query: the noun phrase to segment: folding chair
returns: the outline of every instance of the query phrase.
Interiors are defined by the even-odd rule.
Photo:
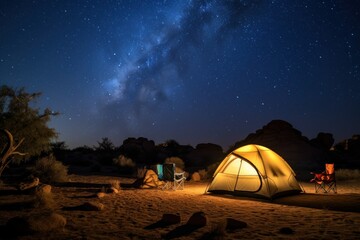
[[[165,184],[162,188],[163,190],[167,190],[171,189],[173,190],[184,189],[184,183],[186,179],[185,175],[184,177],[185,172],[177,173],[175,171],[176,168],[174,163],[170,164],[163,164],[162,167],[162,173],[163,175],[161,180],[165,181]]]
[[[325,163],[325,171],[321,173],[310,173],[314,175],[314,178],[309,181],[313,183],[314,183],[315,188],[315,192],[318,193],[321,189],[324,193],[328,193],[332,191],[335,193],[337,193],[336,181],[334,164],[332,162],[331,164],[327,163],[326,165]]]

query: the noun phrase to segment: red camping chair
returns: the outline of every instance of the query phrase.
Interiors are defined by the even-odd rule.
[[[315,184],[315,192],[318,193],[321,189],[324,193],[328,193],[332,191],[337,194],[336,182],[335,173],[334,163],[330,163],[332,164],[326,164],[325,167],[325,171],[321,173],[310,173],[314,175],[314,178],[309,181],[313,183]]]

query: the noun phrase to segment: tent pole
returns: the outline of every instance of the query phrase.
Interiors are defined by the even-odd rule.
[[[234,193],[238,182],[238,179],[242,164],[242,160],[243,162],[242,158],[238,157],[237,157],[240,161],[240,163],[237,175],[236,180],[234,187],[234,191],[233,189]]]
[[[264,177],[263,175],[264,181],[268,182],[266,183],[267,187],[268,194],[271,200],[272,200],[272,197],[270,193],[270,189],[268,177],[264,162],[264,161],[261,154],[259,149],[256,146],[257,152],[258,154],[264,167],[264,171],[265,175]]]

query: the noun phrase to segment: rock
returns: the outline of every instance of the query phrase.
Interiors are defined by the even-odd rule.
[[[317,147],[326,150],[330,150],[334,143],[334,139],[332,134],[330,133],[326,133],[320,132],[315,139],[311,139],[310,142]]]
[[[32,215],[28,217],[16,217],[9,220],[6,225],[7,231],[16,235],[21,235],[28,234],[36,232],[47,232],[56,230],[64,228],[66,224],[66,219],[62,215],[55,213],[41,213],[43,214]]]
[[[177,214],[163,214],[162,218],[158,221],[145,227],[144,229],[149,229],[162,228],[167,227],[171,225],[180,223],[180,216],[177,212]]]
[[[289,235],[294,233],[294,230],[289,227],[284,227],[280,229],[279,232],[279,233]]]
[[[36,193],[41,194],[49,194],[51,193],[51,189],[52,189],[51,185],[43,184],[39,185],[36,188]]]
[[[102,198],[106,196],[106,193],[102,192],[100,192],[96,194],[96,197],[101,198]]]
[[[110,193],[114,193],[115,194],[119,193],[119,190],[113,187],[110,187],[107,192]]]
[[[323,160],[326,156],[324,150],[311,143],[307,137],[303,136],[301,132],[293,127],[290,123],[282,120],[273,120],[255,132],[248,135],[245,139],[234,144],[233,150],[241,146],[249,144],[258,144],[267,147],[274,151],[287,161],[286,162],[290,165],[297,175],[298,179],[308,180],[309,176],[309,172],[314,171],[314,169],[319,169],[319,167],[323,167]]]
[[[207,222],[207,220],[206,216],[204,212],[200,211],[201,212],[196,212],[191,216],[186,224],[187,225],[195,227],[201,227],[206,226]]]
[[[224,154],[221,146],[209,143],[199,143],[194,150],[188,152],[185,159],[189,163],[191,163],[191,167],[201,167],[209,165],[209,163],[213,163],[221,161],[225,156]]]
[[[199,172],[194,172],[191,177],[191,180],[197,182],[199,182],[201,180],[201,176],[200,176]]]
[[[102,211],[104,209],[104,205],[102,203],[94,202],[88,202],[84,203],[85,204],[79,206],[79,210],[90,211]]]
[[[247,227],[247,223],[242,221],[231,218],[227,218],[226,221],[226,230],[230,231],[234,231],[240,229],[245,228]]]
[[[23,191],[26,190],[31,189],[39,185],[40,182],[39,178],[35,177],[37,178],[34,178],[32,181],[28,182],[20,183],[19,188],[19,190]]]

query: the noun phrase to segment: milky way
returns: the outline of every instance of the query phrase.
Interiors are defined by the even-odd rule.
[[[207,61],[200,52],[211,52],[214,45],[221,45],[224,39],[230,37],[232,32],[240,27],[247,9],[255,6],[254,2],[237,2],[195,1],[186,4],[180,12],[179,17],[174,20],[172,15],[163,21],[167,23],[156,27],[151,37],[143,39],[138,39],[141,43],[133,53],[128,53],[124,60],[120,61],[116,68],[116,75],[112,78],[107,80],[103,85],[107,95],[107,115],[115,109],[127,110],[125,114],[119,114],[119,118],[126,121],[129,126],[137,127],[137,121],[142,119],[144,113],[148,118],[149,110],[153,111],[162,106],[163,102],[176,101],[180,92],[186,90],[183,81],[191,81],[188,64]]]
[[[41,91],[43,95],[37,104],[61,112],[60,116],[53,119],[50,124],[60,133],[59,141],[64,141],[71,147],[83,145],[94,145],[104,137],[108,137],[118,145],[128,137],[147,137],[159,143],[169,139],[174,139],[181,143],[194,145],[201,142],[211,142],[219,144],[226,148],[274,119],[282,119],[287,121],[309,138],[316,137],[318,132],[330,132],[339,141],[360,132],[360,69],[360,9],[358,1],[210,1],[48,1],[1,1],[0,6],[0,82],[15,87],[25,87],[29,91]]]

